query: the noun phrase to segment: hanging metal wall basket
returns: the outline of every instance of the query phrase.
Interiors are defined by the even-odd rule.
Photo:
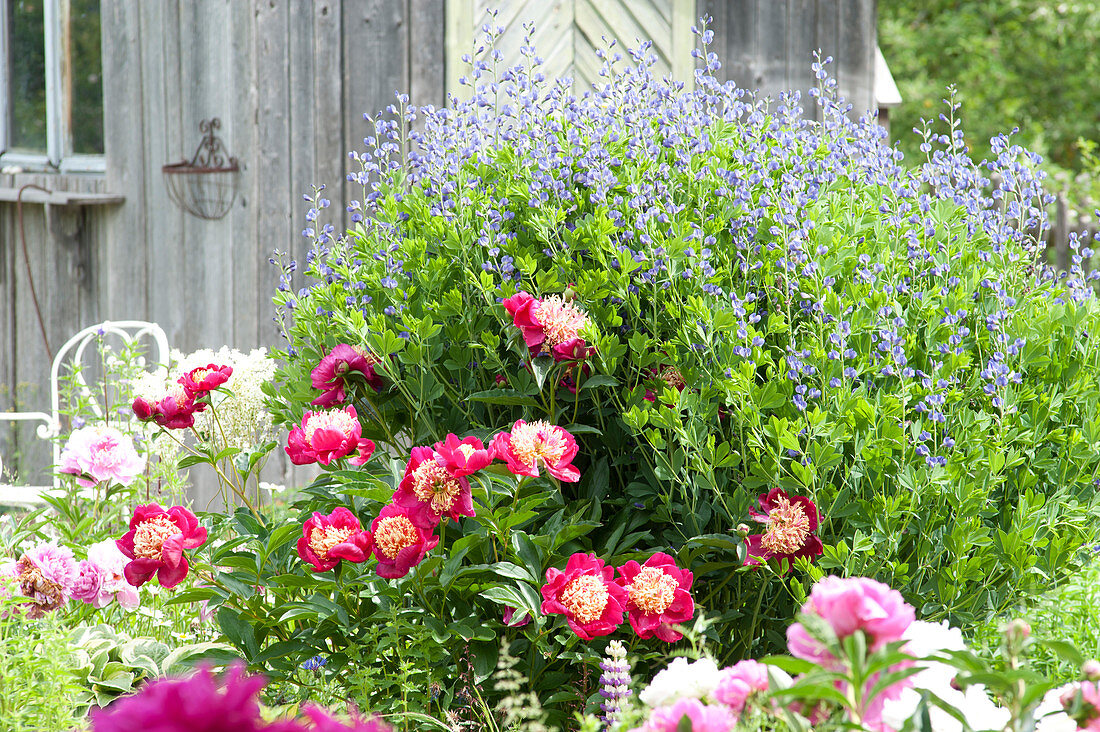
[[[223,218],[231,209],[237,194],[239,183],[239,167],[237,159],[229,155],[220,139],[214,132],[222,127],[219,118],[200,121],[199,129],[203,137],[191,160],[163,165],[162,170],[170,197],[174,202],[190,214],[203,219],[214,220]]]

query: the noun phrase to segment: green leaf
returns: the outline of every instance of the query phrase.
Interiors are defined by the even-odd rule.
[[[467,398],[472,401],[485,402],[501,405],[520,406],[539,407],[540,405],[537,400],[521,392],[510,389],[494,389],[492,390],[482,391],[471,394]]]
[[[540,391],[542,391],[546,380],[555,364],[554,359],[548,356],[539,356],[531,359],[531,368],[537,385]]]

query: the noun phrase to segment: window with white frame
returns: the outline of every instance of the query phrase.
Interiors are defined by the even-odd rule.
[[[0,0],[0,169],[69,172],[102,172],[104,168],[103,91],[99,0]]]

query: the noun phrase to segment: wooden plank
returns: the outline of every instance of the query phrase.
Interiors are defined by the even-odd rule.
[[[146,271],[148,262],[144,228],[146,151],[143,130],[144,115],[142,62],[140,50],[141,31],[138,4],[121,0],[104,0],[101,7],[102,33],[112,51],[103,57],[104,121],[107,190],[126,196],[126,203],[105,212],[108,245],[99,248],[97,266],[102,274],[99,291],[99,312],[111,319],[147,319],[149,311]]]
[[[277,247],[286,250],[297,233],[293,230],[291,214],[302,202],[291,200],[290,177],[292,168],[291,143],[291,110],[311,106],[308,100],[304,103],[292,102],[290,86],[290,65],[303,61],[301,55],[287,56],[297,50],[290,45],[290,23],[287,5],[257,1],[254,5],[254,74],[256,89],[256,137],[252,154],[253,176],[250,192],[257,237],[263,252]],[[259,322],[270,323],[270,306],[257,303],[255,317]],[[309,140],[299,140],[298,145],[309,145]]]
[[[254,171],[256,88],[253,75],[253,15],[247,3],[235,2],[226,5],[228,17],[224,60],[228,69],[223,83],[229,95],[226,105],[228,121],[224,140],[230,153],[238,158],[240,169],[236,199],[226,218],[231,246],[231,268],[227,268],[229,301],[232,315],[232,331],[225,342],[243,350],[259,346],[262,316],[271,310],[266,275],[270,253],[257,234],[258,223],[251,208],[256,199],[251,182]]]
[[[150,161],[144,180],[144,240],[155,254],[147,261],[146,276],[150,292],[155,294],[149,301],[149,317],[164,329],[169,343],[175,347],[183,343],[186,320],[179,315],[182,303],[191,297],[193,292],[184,276],[187,248],[182,245],[186,214],[170,199],[160,166],[192,158],[198,128],[183,128],[180,45],[179,0],[163,2],[141,4],[142,97],[145,113],[142,133]]]
[[[230,68],[231,27],[228,8],[224,0],[198,0],[180,4],[181,95],[184,139],[197,143],[201,136],[197,130],[200,120],[219,118],[222,124],[218,134],[230,154],[235,154],[233,109],[239,101],[230,98],[234,70]],[[176,346],[183,351],[232,343],[233,336],[233,298],[237,293],[232,270],[233,255],[232,222],[230,218],[208,221],[188,215],[184,219],[182,241],[149,243],[159,249],[182,244],[184,254],[182,276],[192,294],[182,302],[179,315],[187,323]]]
[[[21,199],[24,204],[47,204],[65,206],[77,205],[82,206],[108,205],[119,204],[125,202],[125,196],[120,194],[104,193],[88,193],[61,191],[47,193],[33,189],[29,189],[23,192]],[[20,198],[18,188],[0,187],[0,202],[17,202]]]
[[[347,225],[345,160],[349,148],[345,146],[345,118],[342,112],[344,93],[342,14],[342,3],[337,0],[318,0],[313,13],[312,54],[311,62],[320,71],[312,77],[313,116],[311,133],[313,142],[310,176],[292,175],[290,192],[291,206],[299,217],[289,235],[298,242],[302,242],[301,230],[305,228],[304,216],[306,207],[301,197],[314,183],[326,185],[325,195],[333,204],[325,213],[329,221],[341,231]],[[303,140],[310,138],[296,132],[293,138]]]
[[[821,7],[818,0],[787,0],[788,14],[785,84],[785,88],[801,92],[801,106],[812,115],[813,100],[807,93],[814,83],[814,77],[811,67],[813,60],[813,52],[818,48],[816,34],[816,17]]]
[[[755,54],[756,46],[756,0],[706,0],[704,8],[714,18],[711,27],[715,34],[712,50],[718,53],[723,66],[718,73],[718,79],[734,81],[739,87],[755,91],[763,82],[762,69]]]
[[[875,0],[850,0],[836,5],[839,16],[839,32],[837,58],[837,77],[839,94],[853,105],[852,115],[859,116],[874,107],[873,90],[876,8]]]
[[[58,283],[56,264],[57,247],[49,233],[45,208],[41,206],[23,206],[23,216],[27,247],[26,261],[23,254],[19,233],[17,206],[5,205],[5,209],[15,224],[14,240],[19,249],[15,265],[14,342],[15,359],[13,384],[14,408],[19,411],[47,411],[49,404],[48,365],[52,360],[52,354],[68,336],[60,326],[71,317],[71,305],[60,298],[57,289],[67,292],[68,288]],[[18,461],[7,459],[8,467],[17,469],[20,483],[44,484],[48,466],[51,461],[51,451],[36,438],[34,424],[22,423],[14,426],[14,449],[18,454]],[[49,347],[44,341],[38,317],[41,312]],[[37,306],[31,293],[31,278],[38,301]]]
[[[419,106],[432,105],[438,108],[446,104],[445,88],[446,84],[446,42],[444,24],[439,21],[445,16],[444,0],[409,0],[410,55],[410,96],[413,103]]]
[[[764,0],[757,3],[754,15],[755,23],[754,54],[759,65],[761,77],[759,87],[763,95],[775,98],[779,92],[788,88],[786,76],[789,39],[788,34],[790,19],[788,15],[789,9],[786,2],[772,2]]]
[[[360,0],[342,4],[343,48],[345,86],[344,90],[345,138],[347,150],[362,150],[362,138],[373,133],[373,129],[363,118],[364,113],[374,115],[396,102],[395,91],[406,91],[409,84],[408,68],[409,50],[408,27],[405,4],[388,0]],[[358,172],[358,164],[345,157],[345,173]],[[349,186],[349,198],[359,198],[361,192],[357,186]]]
[[[474,0],[445,0],[445,93],[461,99],[469,98],[470,88],[460,86],[459,79],[467,75],[469,71],[468,65],[462,61],[463,55],[473,53],[475,34],[475,28],[479,27],[481,19],[475,18]]]
[[[14,411],[15,363],[17,357],[15,335],[15,283],[16,243],[14,222],[10,212],[11,206],[0,206],[0,411]],[[6,422],[0,422],[0,459],[13,459],[15,455],[15,441],[12,425]],[[11,176],[0,175],[0,182],[10,184]],[[0,483],[8,482],[7,474],[0,474]]]
[[[690,53],[696,46],[697,39],[690,29],[698,22],[695,0],[667,0],[659,4],[671,13],[670,26],[670,53],[672,78],[685,82],[685,89],[694,89],[694,76],[695,60]]]

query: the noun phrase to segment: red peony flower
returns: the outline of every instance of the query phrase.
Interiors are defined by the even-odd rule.
[[[370,532],[362,530],[359,519],[347,508],[339,507],[327,516],[316,511],[303,525],[303,535],[298,541],[298,554],[303,561],[313,565],[313,571],[321,572],[331,570],[342,560],[357,563],[363,562],[372,554],[372,537]]]
[[[578,332],[588,323],[587,316],[579,308],[557,296],[550,296],[541,300],[535,298],[524,290],[502,302],[506,309],[513,317],[514,325],[519,328],[532,357],[548,353],[557,361],[584,360],[593,350],[587,347]]]
[[[403,578],[411,569],[422,561],[428,552],[438,544],[439,539],[429,531],[415,526],[410,517],[408,509],[391,504],[383,508],[371,527],[374,539],[374,553],[378,561],[376,571],[379,576],[387,578]]]
[[[565,482],[577,482],[580,478],[580,471],[571,464],[579,449],[572,435],[562,428],[541,420],[529,424],[519,419],[513,426],[511,433],[499,433],[492,440],[491,447],[494,457],[505,461],[509,470],[516,475],[539,477],[539,462],[543,464],[551,475]]]
[[[445,440],[436,443],[433,447],[436,453],[444,462],[445,467],[456,476],[463,477],[474,473],[489,465],[493,458],[491,453],[478,438],[471,436],[466,437],[461,440],[454,434],[448,434]]]
[[[615,568],[607,565],[594,554],[575,553],[569,559],[564,571],[550,567],[546,572],[547,583],[542,587],[543,602],[540,608],[544,614],[564,614],[570,628],[582,639],[587,640],[612,633],[622,622],[624,609],[627,603],[627,591],[614,581]]]
[[[206,393],[219,387],[228,381],[233,372],[231,366],[219,366],[212,363],[206,366],[193,369],[177,380],[182,385],[187,394],[194,398],[198,398]]]
[[[658,380],[663,382],[669,387],[682,392],[686,386],[686,382],[681,371],[677,368],[673,366],[668,366],[661,369],[654,369],[649,371],[650,375]],[[656,402],[656,392],[651,389],[647,388],[644,397],[644,399],[650,402]]]
[[[374,369],[378,362],[367,350],[346,344],[338,344],[325,356],[311,372],[311,383],[313,388],[323,390],[323,394],[312,401],[313,406],[326,407],[343,403],[346,397],[345,388],[346,384],[345,379],[355,374],[360,374],[374,391],[381,391],[383,384],[381,376]]]
[[[170,429],[184,429],[194,426],[194,414],[203,411],[207,406],[205,401],[196,401],[194,397],[188,393],[182,384],[170,385],[164,397],[154,401],[139,397],[134,400],[132,407],[136,416],[143,421],[154,421],[157,425]]]
[[[262,676],[246,676],[243,662],[230,668],[218,682],[208,668],[203,668],[189,678],[159,678],[144,684],[136,694],[119,698],[106,709],[91,709],[90,718],[93,732],[308,732],[302,724],[292,721],[264,723],[257,698],[266,681]]]
[[[349,406],[343,409],[323,412],[306,412],[301,423],[290,432],[285,450],[293,463],[299,465],[320,462],[326,466],[336,460],[356,454],[349,462],[354,465],[363,465],[371,456],[375,447],[373,441],[361,437],[362,429],[353,406]]]
[[[414,447],[403,478],[392,497],[394,504],[408,510],[408,516],[415,526],[424,529],[433,529],[444,515],[457,521],[460,516],[475,516],[469,482],[466,477],[458,476],[449,469],[444,458],[428,447]]]
[[[790,497],[781,488],[775,487],[767,494],[758,497],[761,513],[751,512],[751,517],[767,527],[763,534],[749,535],[746,539],[748,554],[745,565],[757,565],[772,559],[787,559],[792,565],[796,557],[814,558],[823,554],[823,542],[814,534],[819,524],[818,508],[808,497],[800,496]]]
[[[654,636],[671,643],[680,639],[683,635],[673,629],[672,625],[689,621],[694,615],[694,602],[690,593],[693,577],[692,572],[677,567],[673,558],[665,553],[656,553],[641,566],[635,561],[630,561],[618,569],[620,576],[616,581],[623,587],[627,596],[626,608],[630,624],[643,640]]]
[[[185,507],[174,506],[166,511],[159,505],[154,503],[137,507],[129,524],[130,530],[116,542],[117,547],[131,561],[124,567],[124,576],[131,585],[137,587],[149,581],[155,573],[161,585],[166,588],[173,588],[187,576],[189,564],[182,550],[197,548],[207,540],[207,530],[199,525],[197,517]]]

